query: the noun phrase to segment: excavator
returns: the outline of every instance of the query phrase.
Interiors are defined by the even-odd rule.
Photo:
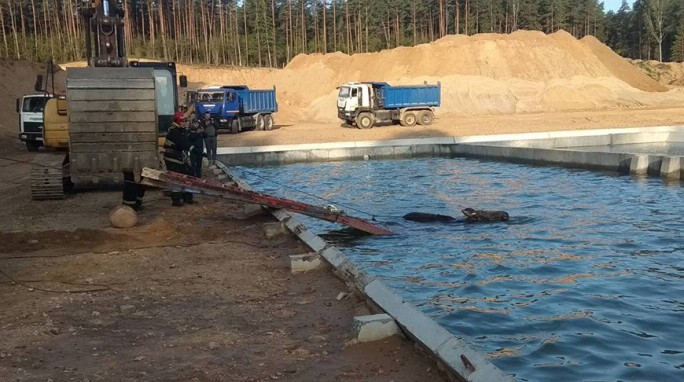
[[[187,77],[177,77],[175,62],[149,62],[129,61],[125,52],[123,0],[84,0],[78,11],[84,23],[87,67],[66,69],[66,94],[50,99],[44,109],[43,141],[46,147],[67,150],[66,156],[58,160],[49,153],[36,155],[31,172],[31,195],[34,200],[63,199],[67,190],[80,183],[94,184],[113,179],[117,182],[125,172],[139,174],[144,167],[160,169],[159,148],[178,105],[178,87],[187,87]],[[35,87],[37,91],[47,91],[49,71],[44,80],[39,74]]]

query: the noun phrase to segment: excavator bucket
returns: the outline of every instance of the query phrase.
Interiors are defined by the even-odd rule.
[[[107,174],[115,174],[120,175],[122,171],[140,171],[144,167],[159,168],[158,149],[158,131],[154,72],[152,68],[99,68],[68,68],[67,73],[67,95],[68,105],[70,168],[72,177]]]

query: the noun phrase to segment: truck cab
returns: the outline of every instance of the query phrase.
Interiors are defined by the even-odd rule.
[[[353,82],[342,85],[339,89],[337,105],[338,109],[338,118],[345,120],[354,120],[359,111],[372,109],[371,98],[372,88],[370,84]]]
[[[199,117],[207,112],[221,124],[225,124],[228,120],[232,120],[239,112],[239,104],[236,89],[235,87],[213,87],[204,89],[198,91],[196,97],[196,111]]]
[[[217,128],[222,129],[227,129],[234,133],[246,130],[271,130],[274,126],[273,113],[277,112],[276,89],[255,90],[243,85],[228,85],[226,86],[212,86],[197,91],[195,106],[195,111],[199,117],[208,113],[214,121]]]
[[[54,96],[48,93],[37,94],[27,95],[16,99],[16,111],[19,116],[19,139],[25,143],[28,151],[37,151],[43,144],[43,131],[44,119],[43,114],[47,101]]]

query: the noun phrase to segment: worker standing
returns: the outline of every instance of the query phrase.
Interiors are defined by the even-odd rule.
[[[123,204],[128,206],[132,208],[136,211],[140,211],[143,209],[142,205],[143,199],[145,192],[145,188],[137,181],[136,181],[134,172],[130,171],[124,171],[123,174],[124,181],[123,188]]]
[[[190,157],[192,172],[192,176],[200,178],[202,177],[202,172],[201,170],[203,157],[202,153],[204,149],[204,141],[207,136],[206,134],[200,125],[199,121],[194,120],[191,124],[189,135],[189,141],[191,145],[199,149],[201,153],[194,152],[190,153]]]
[[[205,141],[205,145],[207,153],[207,157],[211,165],[215,164],[217,152],[217,130],[215,125],[209,113],[205,113],[202,122],[202,127],[206,136]]]
[[[171,125],[167,133],[164,145],[164,159],[167,170],[187,175],[193,175],[190,164],[186,162],[185,157],[190,154],[197,154],[202,155],[202,149],[192,145],[189,140],[189,135],[187,131],[181,127],[182,118],[175,116],[174,121]],[[186,204],[194,204],[192,193],[188,192],[172,191],[171,195],[172,201],[172,206],[180,207]]]

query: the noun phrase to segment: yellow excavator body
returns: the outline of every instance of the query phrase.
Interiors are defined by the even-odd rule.
[[[69,143],[68,121],[67,108],[67,100],[63,98],[53,98],[47,101],[44,112],[43,139],[45,148],[46,147],[57,149],[69,149]]]

